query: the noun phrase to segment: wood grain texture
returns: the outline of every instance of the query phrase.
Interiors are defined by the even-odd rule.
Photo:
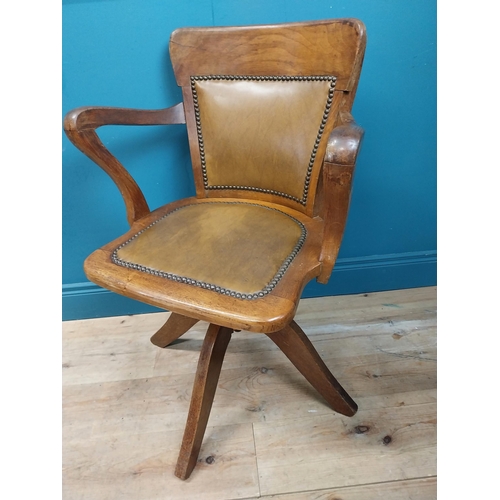
[[[356,500],[377,498],[426,500],[434,498],[435,475],[436,330],[436,288],[415,289],[301,300],[296,318],[329,369],[333,371],[361,408],[353,418],[336,415],[269,338],[246,332],[234,333],[228,347],[197,465],[188,481],[180,481],[173,474],[191,397],[191,389],[207,324],[201,321],[168,349],[152,349],[148,338],[163,325],[171,313],[160,313],[67,322],[63,323],[63,498],[102,500],[112,498],[123,500],[174,498],[233,499],[275,495],[292,500],[302,498]],[[392,439],[388,445],[382,443],[388,434]],[[314,463],[313,471],[306,468],[309,461]]]
[[[324,162],[323,167],[323,202],[322,217],[325,222],[321,252],[319,259],[321,263],[321,271],[317,278],[318,283],[326,284],[329,280],[340,249],[346,223],[351,196],[351,189],[354,172],[354,165],[338,165]]]
[[[338,124],[329,136],[324,159],[325,162],[331,163],[339,165],[354,166],[356,162],[359,153],[362,140],[364,135],[364,131],[355,121],[350,112],[344,111],[340,113]]]
[[[182,88],[183,103],[161,110],[136,110],[124,108],[96,107],[76,108],[65,116],[64,129],[73,144],[106,171],[117,185],[124,199],[131,232],[97,250],[86,259],[84,267],[87,277],[96,284],[127,297],[186,316],[238,330],[271,333],[286,327],[293,319],[301,293],[307,282],[316,277],[323,284],[328,280],[337,255],[347,216],[354,162],[359,148],[361,129],[354,124],[350,113],[359,78],[366,45],[365,27],[361,21],[354,19],[332,19],[310,22],[238,27],[194,28],[179,29],[172,34],[169,47],[176,80]],[[219,293],[187,283],[168,280],[158,274],[158,269],[133,263],[132,268],[119,266],[110,258],[114,250],[164,215],[185,205],[216,201],[218,196],[225,201],[247,200],[284,212],[300,221],[307,233],[306,240],[276,286],[272,284],[270,293],[251,302]],[[210,114],[217,121],[212,142],[217,162],[231,149],[227,162],[230,167],[257,168],[257,179],[261,177],[261,163],[269,165],[269,158],[285,168],[299,152],[293,148],[301,141],[290,137],[301,133],[300,124],[313,102],[316,109],[309,121],[310,129],[300,149],[300,168],[296,178],[304,177],[303,162],[309,157],[302,189],[303,199],[298,199],[297,182],[284,186],[294,194],[276,192],[282,180],[277,172],[273,173],[272,189],[249,185],[237,190],[231,183],[228,190],[203,185],[207,171],[201,172],[201,159],[211,156],[201,141],[200,103],[194,103],[195,84],[191,85],[191,76],[232,75],[251,77],[269,76],[278,79],[265,82],[266,89],[277,96],[293,77],[301,80],[299,102],[286,107],[287,96],[281,98],[281,109],[290,113],[282,121],[269,114],[265,102],[254,117],[244,110],[255,109],[257,100],[262,100],[262,88],[252,80],[241,96],[241,79],[235,84],[238,91],[235,99],[241,107],[234,122],[240,124],[239,114],[245,116],[247,122],[230,137],[232,145],[219,148],[217,141],[221,130],[234,131],[227,113],[208,113],[203,109],[204,119]],[[103,125],[150,125],[187,124],[197,197],[171,203],[151,213],[143,193],[123,165],[104,146],[94,130]],[[323,204],[318,217],[313,217],[317,187]],[[329,78],[321,99],[311,98],[327,81],[318,79]],[[269,126],[268,133],[261,135],[262,122]],[[293,122],[296,128],[290,128],[290,136],[282,131]],[[226,109],[234,120],[233,104]],[[201,246],[187,237],[187,245]],[[200,97],[206,81],[200,80]],[[244,160],[254,153],[254,163]],[[218,98],[213,106],[221,112]],[[224,99],[229,93],[225,82]],[[258,155],[265,150],[264,161]],[[241,146],[247,138],[246,149]],[[268,148],[262,145],[269,139]],[[319,181],[323,164],[323,177]]]
[[[331,19],[298,23],[287,23],[272,25],[196,28],[181,28],[172,33],[170,43],[170,52],[176,78],[178,85],[182,87],[190,86],[190,75],[337,75],[339,90],[354,91],[357,82],[366,44],[366,32],[364,24],[356,19]]]
[[[175,313],[171,313],[167,321],[150,339],[153,344],[162,348],[166,347],[184,334],[198,322],[198,320],[184,316]]]
[[[325,399],[329,403],[333,410],[347,416],[353,416],[356,412],[358,408],[356,404],[328,369],[310,341],[303,331],[294,320],[290,325],[279,331],[267,335],[285,354],[294,365],[311,384]]]
[[[316,416],[306,420],[284,420],[279,423],[254,423],[256,450],[259,457],[259,480],[262,494],[273,494],[297,491],[301,489],[319,489],[403,479],[410,477],[425,477],[436,473],[435,451],[436,447],[436,403],[414,406],[402,406],[398,408],[367,410],[360,409],[356,415],[350,419],[328,415]]]
[[[227,425],[207,429],[207,435],[200,451],[200,460],[191,478],[182,482],[170,472],[174,469],[182,436],[182,431],[169,431],[164,429],[162,418],[151,422],[146,433],[113,433],[75,441],[65,446],[62,497],[66,500],[151,500],[180,499],[184,500],[205,499],[243,499],[259,495],[252,425]]]
[[[148,110],[125,108],[98,106],[87,106],[73,109],[64,117],[64,127],[65,131],[75,131],[80,132],[84,130],[93,129],[106,125],[152,125],[185,124],[185,117],[183,107],[183,103],[179,103],[171,107],[154,110]]]
[[[419,479],[405,480],[359,486],[328,489],[317,491],[307,491],[282,495],[262,496],[256,498],[278,500],[435,500],[437,497],[437,481],[436,477]]]
[[[340,123],[330,134],[323,164],[323,170],[321,196],[316,208],[325,223],[321,254],[319,259],[322,265],[321,272],[317,278],[317,282],[325,284],[328,282],[338,255],[345,228],[350,203],[355,166],[364,133],[363,129],[356,124],[351,114],[343,111],[340,115]]]
[[[202,348],[195,377],[188,417],[181,448],[175,470],[175,475],[184,480],[190,476],[196,464],[210,413],[225,353],[233,330],[211,324],[208,329]]]

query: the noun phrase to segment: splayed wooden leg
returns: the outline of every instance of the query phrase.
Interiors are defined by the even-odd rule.
[[[150,339],[154,345],[164,348],[187,332],[195,324],[200,320],[191,318],[175,313],[171,313],[171,314],[166,322]]]
[[[180,452],[175,471],[176,476],[184,480],[188,478],[196,465],[216,389],[225,353],[233,330],[210,323],[201,351],[194,383],[188,416]]]
[[[293,320],[288,326],[277,332],[267,334],[270,339],[278,346],[295,366],[309,382],[323,397],[327,401],[334,411],[350,417],[355,414],[358,408],[356,404],[331,373],[308,338],[299,326]]]

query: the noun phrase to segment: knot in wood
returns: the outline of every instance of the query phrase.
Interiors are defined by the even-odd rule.
[[[354,427],[355,434],[363,434],[369,431],[369,426],[361,425]]]
[[[336,180],[339,185],[342,186],[346,185],[347,184],[351,181],[351,174],[348,172],[343,172],[339,174]]]

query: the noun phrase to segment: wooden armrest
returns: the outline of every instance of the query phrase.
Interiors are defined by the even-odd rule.
[[[344,112],[341,115],[341,124],[333,129],[328,140],[324,161],[330,163],[341,165],[350,165],[354,167],[360,147],[364,133],[363,129],[357,125],[350,113]]]
[[[185,124],[185,117],[182,103],[178,103],[177,105],[167,108],[156,110],[144,110],[123,108],[107,107],[82,107],[74,109],[67,113],[64,120],[64,127],[65,131],[72,130],[80,130],[94,129],[104,125],[152,125]]]
[[[102,125],[156,125],[179,124],[185,123],[185,117],[182,102],[172,107],[158,110],[140,110],[123,108],[103,107],[85,107],[77,108],[68,112],[64,119],[64,129],[67,136],[74,145],[103,169],[112,179],[120,190],[126,206],[127,219],[130,225],[136,220],[148,214],[150,211],[142,191],[126,169],[109,151],[102,143],[94,130]]]
[[[356,161],[364,133],[363,129],[356,124],[350,113],[341,113],[342,122],[330,134],[323,164],[323,182],[324,196],[323,209],[321,215],[324,221],[324,233],[320,261],[322,265],[322,270],[316,281],[326,284],[330,278],[339,250],[346,223],[351,194],[352,184]]]

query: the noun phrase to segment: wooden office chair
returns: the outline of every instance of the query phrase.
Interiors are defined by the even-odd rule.
[[[182,479],[188,478],[196,464],[227,345],[233,331],[245,330],[268,335],[336,412],[352,417],[358,406],[334,378],[300,327],[293,320],[302,290],[312,277],[325,284],[330,277],[345,227],[355,163],[363,132],[355,123],[350,113],[360,73],[366,43],[365,26],[355,18],[263,26],[177,29],[170,38],[170,52],[177,83],[182,88],[183,102],[170,108],[152,111],[99,107],[82,107],[67,113],[63,126],[71,142],[109,174],[124,196],[130,231],[89,255],[84,265],[87,278],[106,289],[173,312],[166,323],[150,340],[162,349],[185,333],[200,319],[210,323],[201,351],[184,435],[175,474]],[[196,197],[176,201],[151,212],[141,191],[132,177],[101,143],[94,129],[104,125],[153,125],[186,123],[196,187]]]

